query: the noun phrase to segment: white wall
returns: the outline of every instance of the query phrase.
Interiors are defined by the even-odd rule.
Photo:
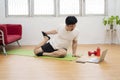
[[[117,0],[116,3],[116,15],[120,15],[120,0]]]
[[[22,45],[33,45],[38,44],[41,40],[42,38],[41,31],[47,31],[55,28],[60,26],[64,26],[65,25],[64,22],[65,17],[5,17],[5,6],[4,4],[5,0],[0,0],[0,24],[7,23],[18,23],[23,25],[23,36],[21,41],[20,41]],[[100,44],[104,43],[104,38],[105,28],[103,24],[102,23],[103,17],[105,16],[88,16],[84,17],[77,17],[79,22],[77,23],[77,27],[80,31],[79,40],[79,44],[96,44],[100,43]],[[108,0],[108,13],[109,15],[113,15],[116,14],[116,11],[118,12],[117,13],[119,12],[120,13],[120,9],[119,7],[120,7],[120,1],[118,0],[117,1],[115,0]],[[119,1],[119,3],[117,3],[117,8],[116,7],[116,2],[117,2]],[[119,11],[116,10],[117,9],[119,9],[119,10]]]

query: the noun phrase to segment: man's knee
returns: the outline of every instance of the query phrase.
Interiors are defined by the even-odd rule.
[[[34,49],[34,54],[39,54],[37,53],[42,52],[42,49],[41,48],[37,49]]]
[[[37,49],[34,49],[34,54],[37,54]]]

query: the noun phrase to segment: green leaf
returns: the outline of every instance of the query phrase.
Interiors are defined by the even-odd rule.
[[[115,25],[120,25],[120,20],[119,16],[113,16],[113,15],[107,18],[105,16],[103,19],[103,23],[106,27],[107,23],[109,25],[113,25],[114,27],[113,23],[117,24]]]

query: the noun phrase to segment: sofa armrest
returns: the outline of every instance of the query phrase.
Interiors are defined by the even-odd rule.
[[[7,28],[7,32],[8,30],[7,34],[10,35],[20,35],[21,37],[22,33],[22,25],[20,24],[6,24]]]
[[[7,40],[7,30],[6,25],[2,24],[2,26],[0,23],[0,29],[3,33],[4,35],[4,39],[5,41],[4,42],[8,41]],[[0,35],[2,34],[0,31]],[[0,36],[1,39],[2,36]],[[1,40],[0,42],[1,44]]]

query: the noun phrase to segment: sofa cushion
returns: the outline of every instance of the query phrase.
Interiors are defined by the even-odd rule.
[[[16,41],[21,39],[21,36],[19,35],[7,35],[7,40],[6,44],[9,43]]]

